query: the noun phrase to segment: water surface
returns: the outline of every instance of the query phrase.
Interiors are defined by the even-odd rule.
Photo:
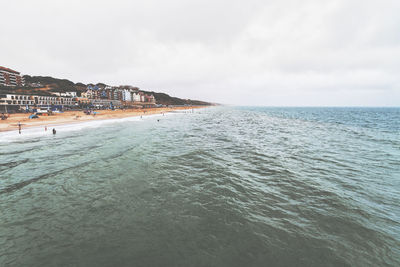
[[[56,136],[44,133],[43,129],[24,130],[21,136],[14,132],[0,133],[0,266],[400,266],[400,108],[278,108],[219,107],[198,110],[193,113],[177,113],[140,119],[136,118],[58,127]]]

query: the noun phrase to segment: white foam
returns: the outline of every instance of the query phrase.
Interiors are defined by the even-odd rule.
[[[79,122],[75,123],[54,125],[51,124],[47,125],[47,132],[44,126],[33,127],[25,128],[27,129],[22,128],[22,132],[20,135],[17,130],[2,132],[0,132],[0,142],[9,142],[22,141],[27,139],[31,139],[44,136],[52,136],[52,129],[55,128],[59,134],[60,133],[78,131],[89,128],[95,128],[115,123],[132,122],[139,122],[156,117],[165,116],[178,115],[175,113],[165,113],[163,114],[154,114],[130,117],[123,118],[109,119],[103,119],[88,121]]]

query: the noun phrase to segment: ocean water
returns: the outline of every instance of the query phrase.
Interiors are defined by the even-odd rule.
[[[400,266],[400,108],[284,108],[214,107],[190,112],[61,126],[57,126],[56,137],[39,129],[24,130],[20,136],[15,132],[0,133],[0,266]]]

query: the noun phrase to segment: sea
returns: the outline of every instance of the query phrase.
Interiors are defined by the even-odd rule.
[[[400,266],[400,108],[316,108],[240,107],[222,106],[173,112],[168,114],[90,122],[59,126],[50,126],[47,132],[42,128],[22,129],[21,136],[15,131],[0,133],[0,266],[297,266]],[[56,127],[57,135],[50,133]]]

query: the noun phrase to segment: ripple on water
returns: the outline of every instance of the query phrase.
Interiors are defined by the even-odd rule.
[[[133,264],[140,266],[395,266],[400,264],[400,217],[399,198],[400,152],[399,125],[400,111],[396,109],[235,108],[225,107],[206,109],[194,114],[177,114],[163,117],[158,123],[155,117],[140,121],[114,122],[71,130],[61,128],[56,137],[41,136],[0,143],[0,266],[124,266]]]

